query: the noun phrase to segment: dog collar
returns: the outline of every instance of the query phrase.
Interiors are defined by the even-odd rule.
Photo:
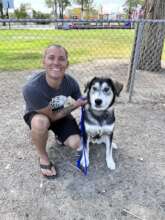
[[[95,140],[95,139],[99,139],[102,135],[102,132],[101,131],[95,135],[94,136],[90,135],[91,138]]]

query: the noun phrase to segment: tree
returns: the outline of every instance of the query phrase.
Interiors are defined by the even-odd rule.
[[[59,8],[59,18],[63,19],[64,17],[64,11],[66,8],[66,7],[71,5],[70,1],[68,0],[58,0]]]
[[[74,0],[74,2],[78,3],[81,7],[81,19],[85,18],[84,17],[84,12],[85,10],[89,10],[90,7],[92,7],[93,1],[94,0]]]
[[[86,16],[89,20],[90,14],[92,12],[93,8],[92,9],[93,0],[90,0],[86,1],[86,9],[87,13]]]
[[[68,13],[69,11],[69,17],[74,18],[78,18],[78,20],[81,16],[81,10],[78,6],[78,8],[74,8],[69,10]],[[94,9],[95,8],[90,8],[89,10],[89,14],[88,14],[85,16],[83,17],[86,19],[88,19],[92,17],[93,18],[97,19],[98,17],[98,10]]]
[[[150,22],[152,23],[145,23],[144,26],[143,32],[141,49],[140,54],[140,58],[139,62],[138,69],[152,71],[159,71],[161,68],[161,59],[163,48],[165,33],[165,24],[158,23],[154,23]],[[146,0],[144,6],[144,18],[147,19],[165,19],[165,9],[164,11],[165,5],[165,1],[163,0]]]
[[[0,16],[2,20],[4,17],[3,11],[3,7],[2,0],[0,0]]]
[[[47,13],[41,13],[43,12],[33,10],[33,18],[38,19],[50,19],[51,15]],[[34,23],[39,24],[48,24],[51,22],[47,21],[37,21]]]
[[[81,14],[81,12],[80,8],[75,8],[71,9],[68,11],[69,15],[69,17],[74,18],[80,18]]]
[[[5,15],[4,17],[3,8],[2,0],[0,0],[0,18],[3,19],[4,19]],[[3,26],[7,25],[5,24],[7,23],[3,22]]]
[[[58,19],[58,12],[57,14],[58,4],[58,0],[45,0],[45,2],[48,7],[48,8],[52,8],[55,20],[57,17]]]
[[[144,0],[126,0],[126,1],[123,6],[125,7],[123,8],[127,15],[127,18],[130,19],[134,9],[137,8],[138,5],[143,5],[144,4]]]
[[[45,0],[46,5],[47,3],[48,8],[52,8],[53,9],[54,17],[57,18],[58,18],[58,11],[59,13],[59,18],[62,18],[63,20],[64,16],[64,11],[66,8],[66,7],[71,5],[70,1],[68,0]]]
[[[81,6],[81,19],[83,19],[84,15],[84,5],[86,0],[75,0],[75,2]]]
[[[14,13],[16,18],[19,19],[26,18],[30,17],[29,16],[27,12],[27,7],[29,7],[29,4],[21,4],[19,9],[16,9]]]

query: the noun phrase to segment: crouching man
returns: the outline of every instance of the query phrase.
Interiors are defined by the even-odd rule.
[[[58,139],[61,143],[75,149],[79,150],[80,144],[80,133],[79,128],[75,120],[71,114],[71,112],[77,108],[86,104],[86,101],[80,99],[81,94],[79,86],[76,80],[70,76],[64,73],[69,64],[68,59],[68,54],[67,50],[63,47],[59,45],[50,45],[45,51],[43,59],[43,63],[45,71],[39,73],[29,80],[23,88],[23,94],[26,105],[26,111],[24,117],[25,122],[27,123],[31,130],[32,141],[36,148],[39,159],[40,167],[42,175],[50,179],[54,179],[57,175],[55,167],[49,160],[48,155],[46,151],[46,146],[48,138],[48,132],[50,128],[53,131]],[[76,101],[67,107],[64,107],[65,102],[69,96],[73,98]]]

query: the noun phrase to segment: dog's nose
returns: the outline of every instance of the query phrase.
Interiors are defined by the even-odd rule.
[[[95,102],[97,106],[98,104],[98,106],[102,104],[102,100],[100,99],[96,99]]]

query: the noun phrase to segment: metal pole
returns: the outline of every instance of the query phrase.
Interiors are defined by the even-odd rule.
[[[6,16],[8,20],[9,18],[9,29],[11,29],[10,21],[9,14],[9,1],[8,3],[6,12]]]
[[[134,59],[133,64],[132,71],[132,75],[130,83],[129,94],[129,102],[131,102],[132,95],[134,86],[135,76],[137,66],[139,59],[140,52],[142,41],[142,35],[144,27],[144,21],[143,21],[141,22],[140,22],[138,30],[137,41],[135,49]]]
[[[131,55],[130,63],[128,71],[128,78],[126,92],[129,92],[130,88],[130,83],[132,75],[132,71],[133,65],[135,54],[135,50],[137,42],[137,38],[139,26],[139,22],[137,22],[135,33],[134,42]]]

